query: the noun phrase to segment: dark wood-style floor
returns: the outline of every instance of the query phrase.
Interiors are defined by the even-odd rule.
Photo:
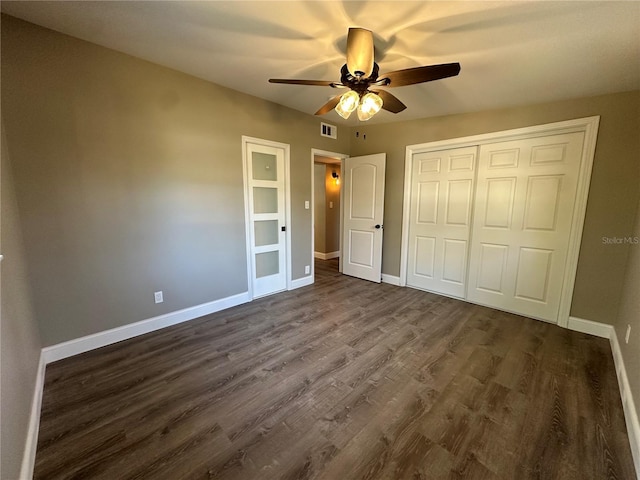
[[[407,288],[375,284],[337,274],[337,260],[316,263],[316,284],[281,294],[48,365],[34,477],[41,479],[326,479],[630,479],[635,478],[609,342],[540,322]]]

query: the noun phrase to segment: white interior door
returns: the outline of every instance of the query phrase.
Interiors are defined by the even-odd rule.
[[[344,193],[343,240],[343,249],[342,270],[344,274],[380,283],[381,279],[383,229],[384,196],[386,153],[356,157],[352,157],[344,159],[343,182]]]
[[[578,132],[484,145],[480,147],[476,199],[474,214],[473,237],[469,272],[468,301],[553,322],[557,321],[566,262],[584,138],[584,132]]]
[[[285,290],[287,285],[286,184],[286,152],[285,148],[249,142],[245,142],[245,179],[247,187],[249,246],[250,271],[253,297],[258,297]]]
[[[406,285],[464,299],[466,291],[467,266],[477,147],[466,147],[432,152],[415,153],[412,157],[410,215]]]

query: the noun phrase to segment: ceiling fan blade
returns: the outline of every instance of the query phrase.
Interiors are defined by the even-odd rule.
[[[340,100],[341,96],[342,95],[337,95],[332,98],[319,109],[315,114],[316,115],[323,115],[327,113],[336,107]]]
[[[373,35],[371,31],[360,28],[349,28],[347,39],[347,67],[350,73],[356,77],[368,78],[371,74],[373,70],[374,60],[374,54]]]
[[[396,87],[417,84],[454,76],[458,75],[460,71],[460,63],[450,63],[448,64],[434,65],[411,68],[395,71],[379,76],[379,78],[386,78],[390,80],[388,87]]]
[[[383,101],[383,105],[382,108],[395,114],[400,112],[408,108],[400,100],[390,93],[386,91],[382,90],[370,90],[380,96]]]
[[[269,79],[269,83],[289,84],[298,85],[321,86],[332,86],[337,82],[314,80],[287,79]]]

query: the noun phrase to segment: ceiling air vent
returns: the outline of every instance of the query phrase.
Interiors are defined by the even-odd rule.
[[[321,136],[330,138],[337,139],[337,128],[336,126],[321,122],[320,127],[321,125]]]

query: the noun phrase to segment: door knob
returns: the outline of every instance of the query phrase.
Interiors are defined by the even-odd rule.
[[[374,227],[374,228],[379,229],[383,228],[383,226],[379,224],[376,224]]]

